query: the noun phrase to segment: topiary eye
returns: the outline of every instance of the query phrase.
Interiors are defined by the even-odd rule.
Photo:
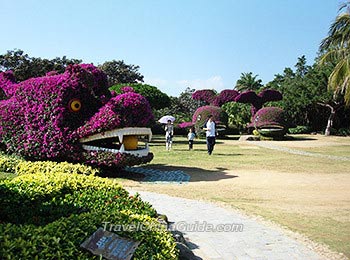
[[[77,112],[81,110],[82,105],[80,100],[78,99],[72,99],[71,101],[70,99],[68,106],[69,110],[73,112]]]

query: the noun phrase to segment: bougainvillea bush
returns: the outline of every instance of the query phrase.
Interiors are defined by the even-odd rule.
[[[149,162],[154,156],[146,150],[142,153],[124,152],[120,133],[118,129],[139,127],[137,134],[141,135],[149,133],[146,128],[154,119],[148,101],[142,96],[135,93],[130,89],[126,92],[113,97],[107,87],[107,79],[105,74],[92,65],[88,64],[81,65],[70,65],[63,74],[50,73],[44,77],[30,79],[16,84],[10,72],[0,73],[0,87],[6,95],[6,99],[0,101],[0,143],[6,145],[7,152],[16,154],[31,160],[48,160],[82,162],[93,165],[122,167]],[[83,145],[80,141],[97,134],[101,134],[94,142]],[[112,130],[115,131],[113,136],[102,136]],[[128,135],[127,131],[123,131],[124,135]]]
[[[198,132],[204,124],[207,119],[208,115],[212,114],[217,125],[222,128],[226,128],[228,121],[228,115],[220,107],[224,104],[235,100],[235,98],[239,93],[235,90],[223,90],[218,94],[213,90],[207,89],[202,90],[198,90],[193,93],[192,96],[193,99],[206,102],[208,105],[200,107],[196,110],[194,114],[191,122],[183,122],[178,125],[181,128],[186,128],[194,126]]]
[[[264,103],[271,101],[278,101],[282,99],[282,95],[279,91],[270,89],[266,89],[264,90],[258,94],[251,90],[246,91],[236,96],[234,100],[237,102],[251,104],[251,109],[252,117],[254,117],[255,113],[260,109],[261,109]]]
[[[220,107],[226,103],[230,102],[235,101],[236,96],[240,95],[239,94],[239,92],[235,90],[231,90],[227,89],[220,92],[219,95],[216,96],[213,102],[213,105],[218,106]]]
[[[253,122],[248,125],[248,127],[253,127],[259,131],[262,135],[271,136],[275,135],[278,136],[282,136],[287,132],[288,128],[287,119],[286,121],[284,110],[278,107],[266,107],[261,109],[255,114],[253,118]]]
[[[199,90],[195,91],[192,95],[192,98],[195,100],[203,101],[209,104],[212,104],[217,94],[214,90],[209,89],[205,89],[203,90]]]
[[[213,90],[209,89],[205,89],[203,90],[198,90],[193,93],[192,95],[192,99],[206,102],[209,105],[217,106],[221,107],[224,104],[228,102],[235,101],[235,97],[240,93],[238,91],[234,90],[227,89],[222,91],[218,94]]]
[[[177,127],[182,128],[189,128],[194,126],[195,125],[191,122],[183,122],[177,125],[179,126]]]

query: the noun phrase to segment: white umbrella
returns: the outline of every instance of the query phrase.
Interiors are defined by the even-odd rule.
[[[169,121],[173,122],[175,121],[175,117],[168,115],[162,117],[157,121],[163,124],[167,124],[168,120],[171,120]]]

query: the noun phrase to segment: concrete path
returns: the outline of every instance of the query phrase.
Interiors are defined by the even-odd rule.
[[[320,256],[299,242],[289,237],[281,230],[276,227],[269,227],[255,220],[249,218],[233,210],[225,209],[217,206],[211,203],[180,198],[150,192],[140,191],[139,193],[144,201],[148,201],[157,209],[158,213],[167,215],[170,222],[174,222],[172,229],[176,229],[184,233],[184,237],[191,242],[191,247],[196,255],[203,259],[208,260],[259,259],[273,260],[274,259],[322,259]],[[129,190],[130,193],[135,194],[136,190]]]

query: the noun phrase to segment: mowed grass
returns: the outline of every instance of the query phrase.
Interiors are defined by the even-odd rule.
[[[191,176],[191,181],[187,184],[151,184],[125,179],[121,179],[125,186],[183,197],[212,201],[227,206],[242,210],[249,215],[258,215],[304,235],[316,242],[327,245],[334,251],[343,253],[350,258],[350,161],[341,161],[293,154],[255,146],[248,141],[240,141],[232,139],[218,140],[212,155],[207,155],[205,140],[195,140],[194,151],[189,151],[186,139],[182,137],[175,137],[172,151],[166,151],[163,136],[156,136],[150,145],[151,149],[155,156],[153,162],[142,167],[167,170],[182,170]],[[291,141],[265,141],[271,144],[328,155],[349,156],[350,144],[350,138],[338,137],[307,136]]]

